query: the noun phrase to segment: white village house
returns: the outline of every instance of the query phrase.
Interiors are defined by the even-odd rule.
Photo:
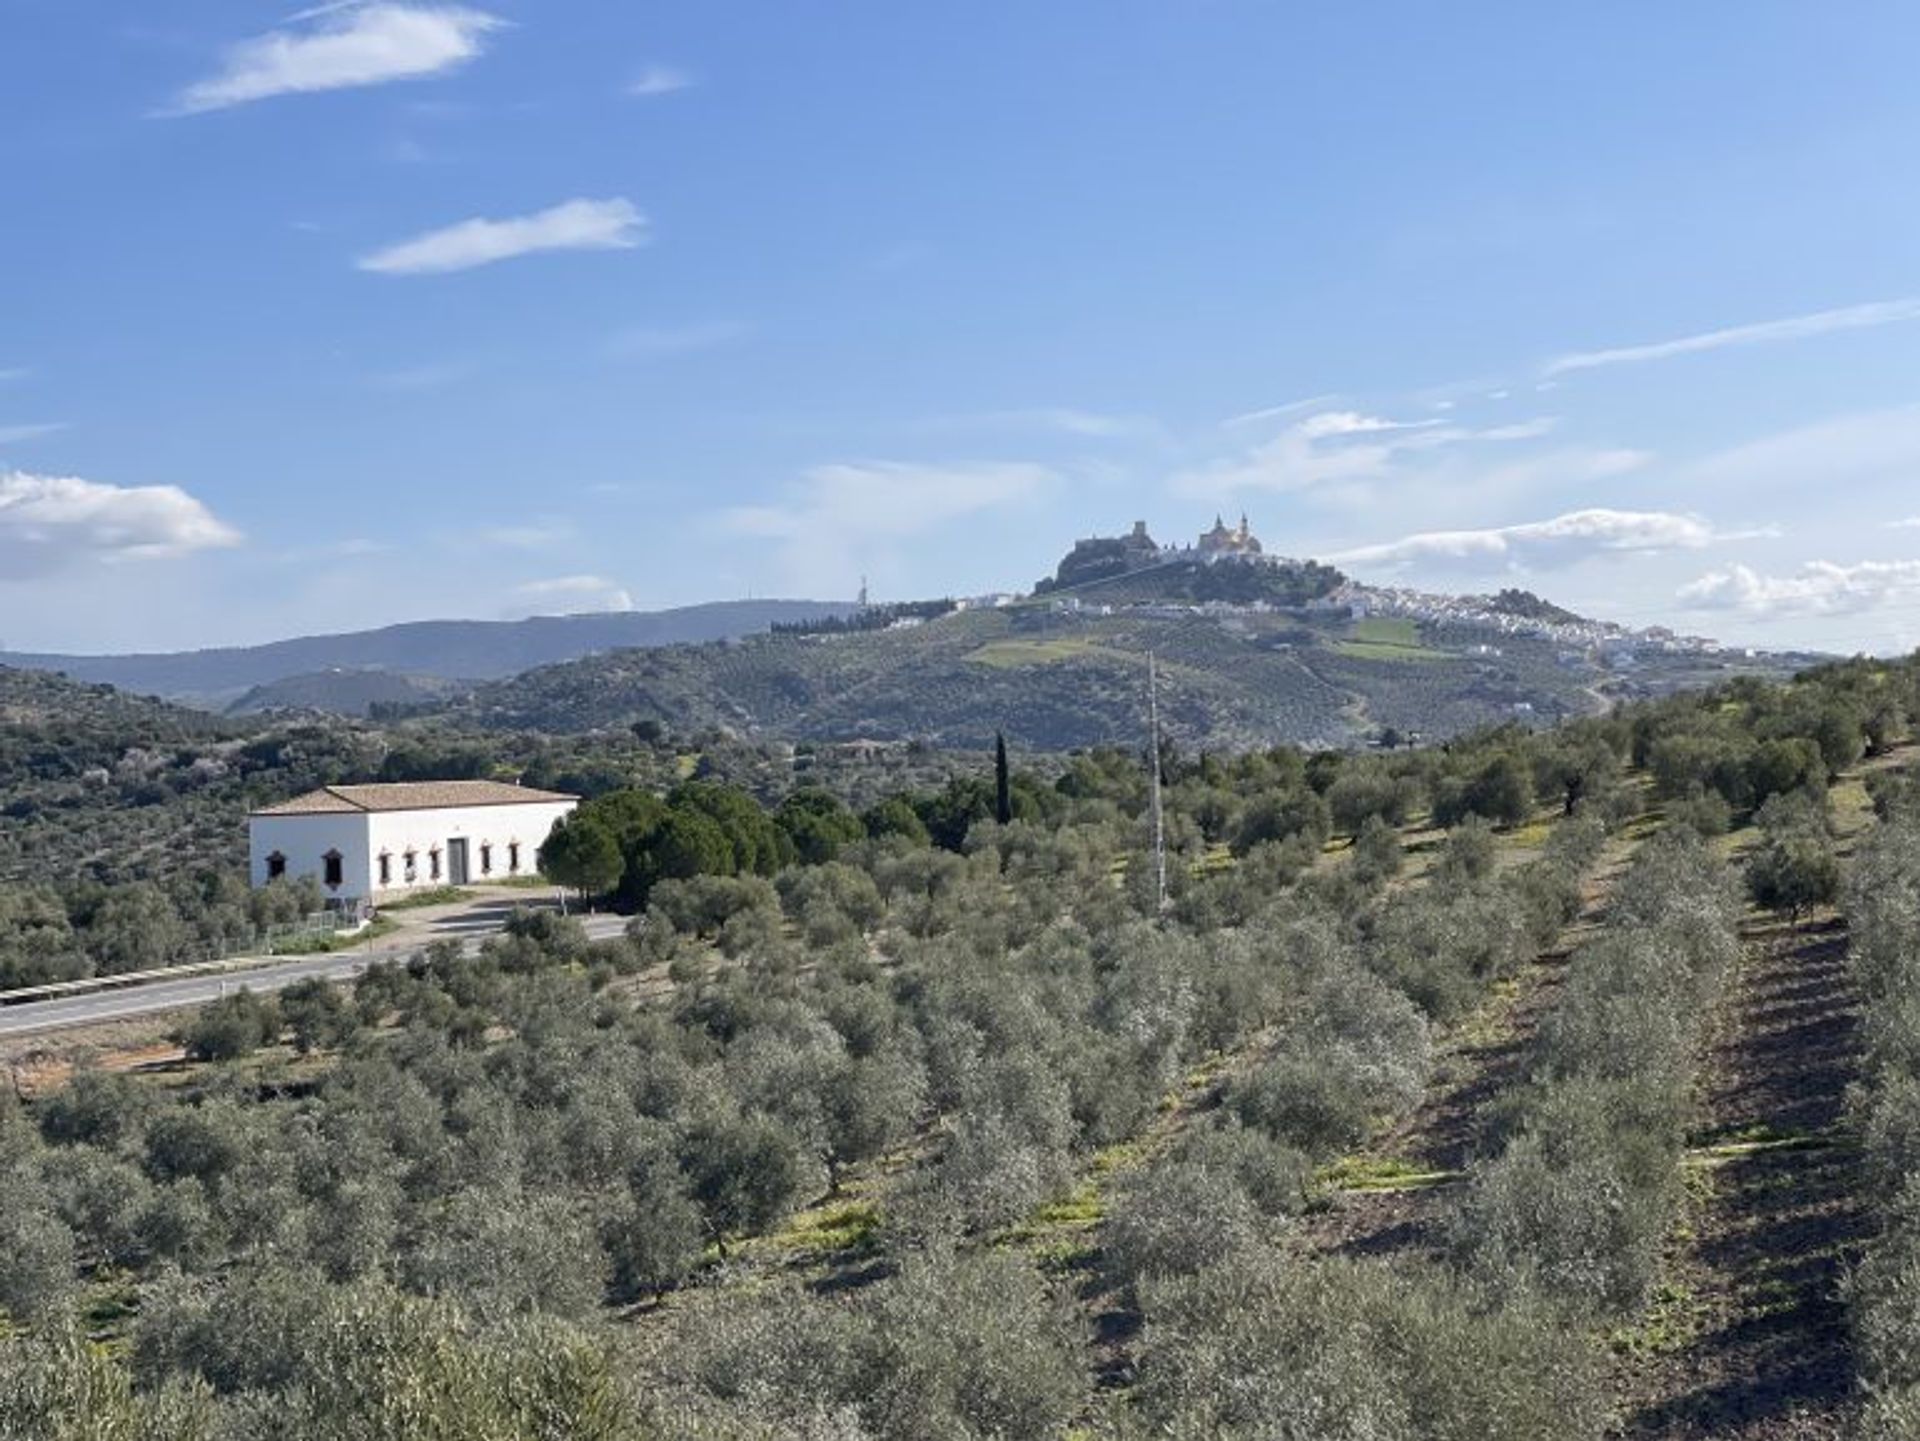
[[[278,877],[314,876],[332,901],[378,903],[413,890],[533,875],[538,851],[556,823],[579,803],[575,796],[482,779],[407,783],[327,786],[250,814],[250,880],[257,888]]]

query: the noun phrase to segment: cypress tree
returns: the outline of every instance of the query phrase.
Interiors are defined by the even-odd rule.
[[[1009,824],[1013,817],[1007,749],[1003,734],[996,732],[995,762],[995,814],[997,822],[1003,826]]]

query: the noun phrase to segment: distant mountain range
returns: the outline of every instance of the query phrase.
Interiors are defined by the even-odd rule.
[[[391,672],[396,678],[486,681],[611,650],[725,640],[766,631],[773,626],[847,615],[857,608],[850,603],[791,600],[754,600],[712,603],[653,612],[621,612],[533,618],[516,621],[433,621],[406,623],[366,631],[298,638],[259,645],[166,653],[91,655],[0,652],[0,666],[65,673],[73,679],[112,685],[125,691],[159,695],[214,709],[226,708],[258,688],[299,679],[282,701],[270,691],[245,703],[247,710],[289,704],[362,712],[370,699],[424,699],[435,687],[403,684],[399,692],[367,682],[366,672]]]

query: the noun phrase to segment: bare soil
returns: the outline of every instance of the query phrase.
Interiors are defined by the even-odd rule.
[[[1844,928],[1829,916],[1797,926],[1758,920],[1747,926],[1744,956],[1725,1003],[1724,1021],[1704,1072],[1704,1125],[1690,1158],[1697,1192],[1693,1225],[1670,1259],[1665,1297],[1677,1324],[1663,1342],[1621,1361],[1622,1435],[1636,1441],[1731,1438],[1737,1441],[1836,1441],[1846,1434],[1857,1388],[1838,1285],[1866,1229],[1859,1158],[1844,1125],[1845,1093],[1857,1064],[1859,1015],[1847,975]]]

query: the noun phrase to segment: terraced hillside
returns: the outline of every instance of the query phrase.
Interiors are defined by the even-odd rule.
[[[1287,742],[1339,746],[1362,740],[1386,726],[1436,737],[1513,719],[1543,721],[1602,708],[1610,675],[1544,641],[1506,637],[1494,648],[1476,633],[1398,623],[1390,636],[1375,622],[1144,609],[1102,614],[1027,607],[958,613],[923,625],[864,634],[759,637],[715,645],[618,652],[540,669],[481,689],[449,710],[451,717],[489,727],[579,731],[656,720],[680,730],[716,726],[745,734],[796,739],[917,738],[957,748],[987,745],[997,731],[1031,749],[1058,749],[1134,739],[1143,725],[1147,653],[1158,654],[1163,721],[1184,747],[1230,748]],[[1786,667],[1763,659],[1686,662],[1694,683],[1703,664],[1723,678],[1734,667],[1779,675]],[[1635,672],[1636,687],[1663,690],[1660,665],[1649,663]]]

